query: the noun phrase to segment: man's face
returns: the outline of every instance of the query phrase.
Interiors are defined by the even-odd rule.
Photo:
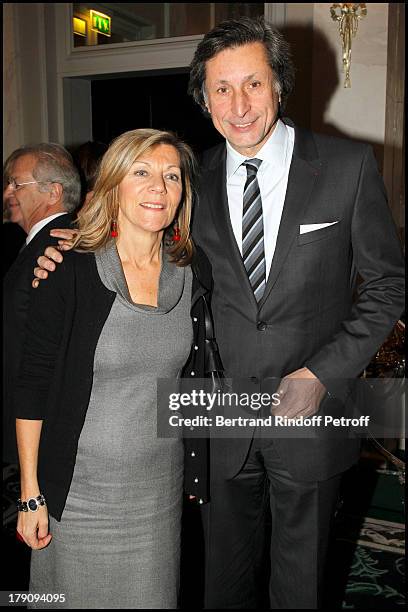
[[[20,206],[14,194],[12,193],[5,197],[3,199],[4,212],[4,216],[9,222],[16,223],[22,225],[23,221],[23,217]]]
[[[39,191],[39,186],[36,182],[28,185],[24,185],[14,190],[9,185],[4,192],[4,199],[12,201],[13,207],[18,212],[20,221],[16,221],[28,232],[34,224],[41,220],[46,214],[48,198],[48,193],[43,193]],[[14,178],[17,183],[21,183],[35,181],[32,173],[36,164],[36,157],[30,154],[19,157],[15,160],[10,169],[10,176]]]
[[[268,139],[274,128],[274,124],[278,111],[278,95],[273,73],[267,61],[266,54],[263,44],[256,42],[224,50],[220,52],[206,63],[206,73],[205,88],[207,99],[207,108],[211,115],[214,126],[230,143],[241,154],[252,158]]]

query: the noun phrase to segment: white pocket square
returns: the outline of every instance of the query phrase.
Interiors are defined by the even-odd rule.
[[[334,222],[315,224],[308,224],[300,225],[300,232],[298,233],[302,234],[314,231],[325,228],[338,223],[338,221],[334,221]]]

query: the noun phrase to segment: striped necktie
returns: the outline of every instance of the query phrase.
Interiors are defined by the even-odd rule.
[[[257,172],[263,160],[255,159],[246,160],[243,164],[247,170],[247,178],[244,189],[243,202],[242,243],[242,255],[247,274],[257,302],[261,299],[264,293],[266,281],[266,272],[264,246],[263,216],[261,195],[257,178]]]

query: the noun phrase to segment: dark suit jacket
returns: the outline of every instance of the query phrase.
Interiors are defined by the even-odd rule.
[[[3,267],[3,278],[17,257],[24,243],[27,236],[25,232],[17,223],[7,222],[3,222],[2,227],[2,245]]]
[[[321,381],[358,377],[387,336],[403,309],[404,291],[404,271],[400,245],[387,202],[384,188],[370,146],[316,134],[295,128],[295,142],[285,202],[274,256],[264,296],[258,305],[255,300],[230,223],[226,187],[226,147],[221,144],[204,154],[199,187],[199,200],[193,220],[193,236],[210,260],[214,281],[212,304],[216,336],[227,376],[253,378],[255,391],[260,391],[265,377],[280,377],[306,365]],[[286,467],[297,480],[325,479],[348,468],[358,457],[358,441],[343,439],[282,439],[276,440],[276,447]],[[218,467],[216,472],[230,478],[240,470],[248,451],[250,439],[212,441],[211,462]],[[338,223],[319,230],[300,234],[300,224]],[[353,301],[357,272],[362,277],[357,300]]]
[[[31,283],[33,278],[33,271],[37,259],[44,251],[47,246],[57,243],[57,239],[50,237],[49,233],[51,229],[69,227],[74,218],[73,214],[64,214],[52,220],[36,234],[30,242],[19,254],[5,276],[3,282],[3,437],[3,455],[5,460],[13,462],[17,460],[15,440],[15,422],[12,405],[12,396],[16,382],[21,359],[26,320],[32,293]]]

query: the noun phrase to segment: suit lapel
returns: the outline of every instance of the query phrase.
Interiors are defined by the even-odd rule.
[[[226,184],[226,147],[223,151],[216,162],[207,170],[206,181],[206,186],[211,214],[221,242],[225,245],[225,252],[231,263],[233,269],[238,279],[239,285],[242,289],[248,293],[257,308],[257,303],[245,268],[243,262],[234,234],[230,218],[228,203]]]
[[[289,252],[291,246],[298,235],[300,222],[304,213],[308,206],[313,189],[321,171],[322,163],[317,157],[317,153],[311,133],[302,131],[295,128],[295,145],[288,180],[286,195],[273,259],[264,294],[259,303],[259,308],[262,308],[278,278],[280,272]]]

